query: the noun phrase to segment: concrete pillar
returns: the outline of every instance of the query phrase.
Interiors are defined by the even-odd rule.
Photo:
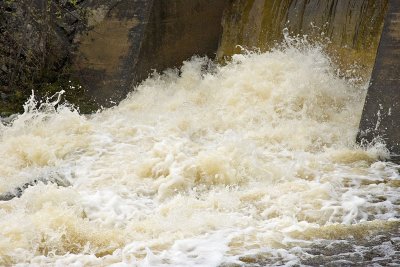
[[[72,69],[72,75],[87,91],[91,98],[95,100],[99,105],[108,106],[124,98],[128,91],[131,83],[144,38],[145,33],[153,6],[153,0],[89,0],[85,2],[85,8],[87,11],[87,29],[83,31],[75,37],[74,42],[77,48],[73,56]]]
[[[89,29],[76,37],[77,49],[73,62],[73,76],[87,89],[89,94],[100,104],[104,106],[111,106],[125,97],[128,92],[132,90],[132,85],[147,77],[153,69],[160,71],[170,67],[179,67],[182,62],[195,54],[213,56],[217,51],[220,37],[222,33],[222,14],[227,0],[88,0],[87,7],[89,16],[88,21]]]
[[[385,141],[395,161],[400,155],[400,0],[390,0],[382,34],[372,75],[360,124],[360,130],[356,140],[360,143],[371,142],[374,138],[379,137]]]
[[[211,58],[215,57],[223,31],[222,24],[222,14],[229,0],[154,0],[152,11],[148,22],[148,26],[143,40],[137,67],[136,67],[134,80],[139,81],[146,77],[153,68],[160,71],[170,67],[179,67],[183,61],[190,58],[194,55],[204,56],[206,55]]]

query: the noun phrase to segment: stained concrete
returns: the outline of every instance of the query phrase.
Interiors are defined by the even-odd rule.
[[[154,70],[161,71],[166,68],[179,67],[183,61],[196,54],[202,56],[206,55],[211,57],[215,56],[222,31],[221,18],[227,0],[193,0],[189,1],[179,0],[139,0],[93,1],[87,3],[87,8],[90,12],[88,16],[88,29],[77,36],[74,41],[78,46],[75,56],[73,67],[73,74],[97,102],[104,106],[110,106],[124,98],[129,91],[133,90],[133,86],[145,78]]]
[[[400,58],[400,1],[396,0],[390,0],[388,9],[373,71],[364,107],[362,118],[360,124],[360,130],[356,140],[362,143],[372,142],[376,138],[380,138],[384,140],[393,157],[398,159],[400,154]]]
[[[389,0],[328,0],[324,1],[316,0],[259,0],[255,1],[239,0],[232,0],[223,17],[223,26],[224,30],[220,47],[218,51],[218,57],[230,56],[235,53],[240,53],[243,47],[251,49],[256,47],[262,51],[268,51],[284,40],[284,31],[293,36],[301,36],[306,35],[309,43],[322,43],[325,51],[330,55],[334,63],[339,66],[343,74],[351,79],[351,72],[346,72],[350,69],[357,71],[357,78],[362,77],[364,82],[370,78]]]
[[[74,42],[77,48],[73,55],[72,72],[72,77],[76,79],[86,89],[88,93],[99,105],[110,106],[115,102],[119,101],[128,93],[133,78],[144,37],[145,32],[153,5],[153,1],[149,0],[114,0],[110,1],[104,0],[99,1],[94,0],[85,2],[84,8],[87,10],[87,29],[76,35]]]
[[[182,61],[190,58],[194,55],[207,56],[211,58],[215,58],[222,33],[222,14],[229,0],[157,0],[154,4],[149,22],[143,42],[137,68],[135,72],[135,80],[139,81],[147,76],[152,69],[159,71],[172,67],[179,67],[182,63]]]

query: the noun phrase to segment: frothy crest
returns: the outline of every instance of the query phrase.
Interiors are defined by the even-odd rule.
[[[0,263],[71,264],[81,262],[88,264],[111,264],[121,262],[132,265],[146,265],[181,264],[183,258],[195,266],[216,265],[228,259],[235,261],[242,254],[262,247],[296,261],[296,257],[289,253],[293,238],[318,236],[318,230],[338,224],[352,225],[377,220],[387,220],[398,215],[398,166],[377,161],[387,151],[378,143],[365,150],[354,144],[366,89],[337,76],[331,62],[318,46],[312,46],[304,42],[300,45],[290,38],[286,44],[267,53],[251,52],[233,56],[232,61],[222,65],[197,57],[185,62],[180,70],[168,70],[161,74],[155,73],[116,107],[85,117],[67,105],[60,105],[61,92],[39,106],[32,96],[25,106],[25,112],[10,124],[0,127],[0,195],[35,180],[52,181],[57,177],[71,185],[67,188],[48,183],[28,187],[22,196],[0,204],[0,240],[7,240],[0,243]],[[214,249],[210,250],[205,244],[211,244]],[[385,201],[380,200],[384,191]]]

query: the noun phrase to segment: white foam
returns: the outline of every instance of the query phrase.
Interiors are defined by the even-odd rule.
[[[289,265],[298,261],[289,251],[293,233],[304,231],[338,223],[354,225],[364,221],[391,220],[398,215],[398,188],[390,183],[399,179],[396,165],[377,162],[378,158],[386,155],[386,150],[379,143],[365,151],[354,144],[365,93],[365,87],[355,86],[336,76],[329,60],[318,47],[306,46],[299,48],[290,46],[276,51],[260,54],[237,55],[225,66],[212,65],[208,73],[203,67],[211,64],[207,59],[195,58],[184,63],[180,74],[172,70],[148,79],[117,107],[86,117],[66,106],[48,103],[41,109],[35,109],[33,100],[27,104],[25,113],[17,118],[11,126],[0,126],[0,194],[39,178],[44,181],[67,180],[72,185],[67,188],[42,183],[28,188],[21,197],[0,204],[0,264],[77,266],[92,265],[135,266],[215,266],[225,261],[238,262],[239,255],[268,251],[286,259]],[[377,201],[382,195],[388,198],[384,201]]]

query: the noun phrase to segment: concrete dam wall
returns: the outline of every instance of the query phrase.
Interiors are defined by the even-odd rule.
[[[400,1],[394,0],[390,0],[389,6],[376,59],[371,78],[370,85],[368,92],[360,125],[360,131],[357,138],[360,143],[373,141],[375,138],[379,138],[387,144],[387,148],[392,152],[392,159],[398,161],[400,158],[400,133],[399,129],[400,119]]]
[[[398,108],[399,66],[399,0],[332,0],[326,1],[278,0],[220,0],[216,1],[208,0],[127,0],[99,1],[89,0],[64,2],[37,0],[7,1],[0,4],[0,9],[3,15],[0,20],[1,29],[0,48],[0,94],[0,111],[3,116],[16,111],[33,89],[42,97],[65,88],[67,100],[81,107],[84,113],[102,106],[111,106],[123,99],[134,87],[154,70],[160,71],[172,67],[179,67],[182,62],[194,55],[225,58],[241,51],[242,47],[264,51],[268,50],[283,40],[283,30],[292,36],[307,36],[308,41],[322,43],[337,65],[343,69],[356,68],[359,75],[368,80],[372,76],[358,138],[358,142],[371,141],[377,137],[383,138],[394,153],[400,154],[399,142],[400,136],[396,129]],[[385,24],[378,52],[378,46],[385,19]]]
[[[283,40],[283,33],[284,29],[290,36],[307,36],[308,41],[321,43],[330,55],[342,69],[346,70],[357,65],[359,73],[365,77],[370,75],[374,61],[388,1],[384,0],[330,0],[324,1],[262,0],[252,1],[236,0],[228,6],[223,19],[224,31],[218,53],[219,57],[228,56],[242,51],[237,45],[250,49],[258,47],[262,51],[267,51]]]
[[[161,71],[167,68],[180,66],[183,61],[194,55],[214,57],[222,31],[221,18],[225,5],[226,0],[199,0],[187,1],[171,0],[163,1],[123,0],[112,5],[107,1],[94,1],[88,5],[93,11],[90,18],[92,24],[90,28],[78,36],[79,47],[73,58],[73,74],[88,91],[91,96],[99,103],[108,106],[123,99],[136,83],[147,77],[154,70]]]
[[[3,15],[0,22],[2,32],[1,38],[0,65],[2,104],[1,112],[16,112],[34,89],[40,97],[65,89],[67,100],[81,107],[82,112],[89,112],[100,105],[109,106],[123,99],[128,92],[154,69],[160,71],[169,67],[178,67],[185,60],[196,54],[222,58],[241,51],[237,45],[249,48],[269,49],[282,40],[284,28],[292,35],[307,35],[310,40],[327,44],[327,49],[344,69],[357,64],[359,73],[369,78],[375,57],[388,0],[360,0],[298,1],[254,0],[250,1],[234,0],[202,0],[184,1],[174,0],[162,1],[158,0],[66,1],[25,0],[1,2],[0,8]],[[68,86],[71,79],[73,86]]]

